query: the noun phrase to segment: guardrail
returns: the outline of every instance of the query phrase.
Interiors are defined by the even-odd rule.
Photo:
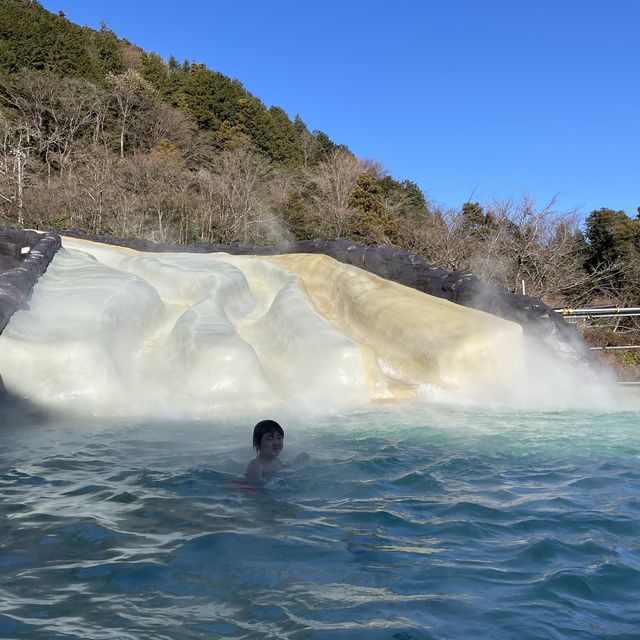
[[[558,308],[553,310],[561,314],[567,319],[573,318],[580,319],[622,317],[627,317],[640,316],[640,307],[604,307],[600,308],[580,308],[576,309],[570,308]],[[590,347],[593,351],[600,350],[604,351],[611,350],[627,350],[640,349],[640,345],[618,345],[612,346]],[[626,387],[640,387],[640,381],[618,381],[618,385]]]
[[[561,314],[565,317],[581,318],[598,317],[619,317],[640,316],[640,307],[629,307],[625,308],[617,307],[605,307],[603,308],[584,308],[580,309],[566,308],[560,308],[554,309],[554,311]]]
[[[591,350],[623,350],[636,349],[640,349],[640,345],[626,345],[622,346],[608,346],[590,347]]]

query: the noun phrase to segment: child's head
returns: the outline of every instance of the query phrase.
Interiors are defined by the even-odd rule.
[[[255,425],[253,433],[253,446],[256,452],[260,452],[261,442],[264,435],[270,433],[278,434],[282,437],[284,437],[284,432],[281,426],[276,421],[270,420],[262,420]]]

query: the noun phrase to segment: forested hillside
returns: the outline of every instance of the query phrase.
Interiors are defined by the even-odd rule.
[[[38,228],[70,227],[99,233],[185,243],[194,241],[270,243],[302,238],[345,236],[363,243],[389,243],[401,246],[448,270],[470,270],[483,279],[520,292],[524,284],[528,293],[560,307],[605,304],[640,307],[640,217],[604,207],[591,213],[582,229],[575,213],[557,211],[553,202],[541,208],[528,197],[492,203],[465,202],[456,210],[443,210],[427,201],[416,183],[391,177],[377,161],[361,159],[319,130],[310,131],[299,114],[292,120],[282,108],[266,105],[237,81],[196,62],[162,58],[118,37],[104,24],[98,31],[71,23],[64,15],[51,13],[34,0],[0,0],[0,224]],[[623,330],[635,330],[633,323],[619,321],[617,335],[626,340]],[[640,352],[630,352],[627,359],[632,363]]]

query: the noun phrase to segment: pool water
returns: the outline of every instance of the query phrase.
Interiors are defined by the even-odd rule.
[[[33,640],[254,638],[331,639],[525,639],[640,638],[640,411],[522,411],[414,403],[309,419],[285,418],[285,461],[304,449],[312,461],[302,468],[289,468],[262,492],[243,491],[235,482],[251,457],[252,418],[238,416],[209,422],[135,422],[58,417],[21,419],[18,415],[0,428],[0,638]]]

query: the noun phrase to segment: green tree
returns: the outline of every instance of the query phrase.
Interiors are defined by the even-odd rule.
[[[18,69],[18,60],[14,51],[9,42],[3,39],[0,39],[0,68],[10,73],[15,73]]]
[[[217,131],[212,134],[212,139],[217,150],[229,150],[243,148],[251,147],[251,138],[244,132],[244,128],[240,125],[232,125],[227,121],[223,121]]]
[[[312,134],[314,139],[313,151],[310,158],[309,166],[315,166],[322,162],[328,161],[338,148],[336,144],[323,132],[315,129]]]
[[[487,223],[487,217],[482,206],[481,206],[479,202],[472,202],[468,201],[463,204],[462,209],[462,214],[464,222],[464,226],[468,229],[472,230],[476,230],[483,226]]]
[[[287,200],[282,207],[281,214],[284,221],[296,239],[300,240],[313,238],[317,235],[316,230],[320,227],[320,222],[317,214],[310,205],[308,199],[301,192],[294,192],[289,195]]]
[[[601,208],[591,212],[586,221],[586,237],[589,248],[589,255],[587,259],[587,267],[595,268],[602,264],[610,264],[630,254],[632,250],[638,248],[640,236],[640,221],[631,219],[623,210],[614,210],[607,208]]]
[[[194,119],[199,128],[215,132],[226,119],[231,125],[241,124],[244,119],[240,113],[242,109],[242,101],[249,95],[238,81],[234,81],[220,73],[211,71],[204,64],[191,64],[189,71],[185,73],[181,89],[181,97],[186,113]]]
[[[139,72],[142,77],[153,85],[165,99],[171,97],[171,87],[169,66],[165,62],[162,57],[155,53],[148,53],[144,52],[142,56],[141,64]]]
[[[21,68],[43,71],[47,70],[62,76],[72,76],[96,80],[104,76],[107,71],[119,72],[124,68],[120,45],[115,35],[104,25],[99,32],[72,23],[63,15],[51,13],[42,7],[39,3],[26,0],[3,0],[0,4],[0,41],[9,44],[12,56],[3,55],[0,46],[0,64],[9,71],[16,71]]]
[[[396,235],[397,229],[397,223],[393,217],[389,215],[385,209],[383,198],[383,192],[379,180],[374,176],[368,173],[363,173],[357,178],[355,186],[349,198],[349,206],[356,211],[356,224],[355,235],[364,237],[365,241],[372,242],[388,241]]]
[[[89,77],[93,75],[93,66],[92,61],[87,53],[85,45],[85,41],[81,34],[72,29],[65,29],[58,32],[48,52],[45,65],[45,69],[50,71],[60,76]]]
[[[271,106],[268,112],[271,122],[273,132],[272,147],[270,155],[274,161],[293,166],[301,166],[303,163],[303,155],[301,142],[297,127],[291,121],[284,110],[276,106]]]
[[[414,211],[428,211],[428,207],[426,199],[422,191],[415,182],[409,180],[405,180],[400,183],[400,185],[407,197],[408,203],[408,208]]]
[[[264,104],[258,99],[243,90],[244,95],[237,100],[237,106],[235,112],[231,114],[228,119],[242,125],[256,147],[273,161],[280,162],[283,158],[279,152],[273,123]]]
[[[419,217],[428,213],[428,206],[424,195],[418,186],[414,182],[407,180],[400,182],[387,175],[378,180],[385,198],[386,208],[395,210],[399,215],[413,217]]]
[[[121,46],[116,35],[108,26],[105,22],[101,22],[100,29],[95,35],[96,61],[96,74],[100,79],[110,72],[116,74],[122,73],[125,69],[124,59]]]

